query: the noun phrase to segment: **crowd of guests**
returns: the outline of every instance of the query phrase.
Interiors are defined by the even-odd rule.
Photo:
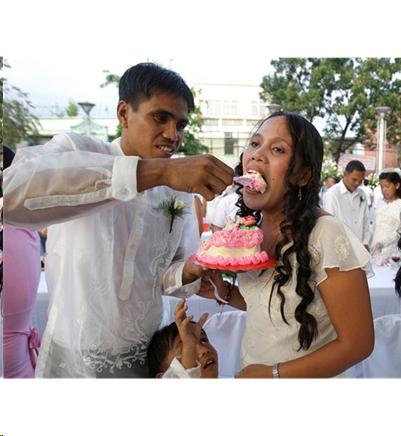
[[[373,347],[373,323],[365,271],[372,253],[381,265],[395,259],[400,229],[401,180],[399,170],[384,170],[379,177],[382,198],[377,204],[363,189],[366,171],[360,160],[347,163],[342,180],[326,180],[322,188],[320,179],[324,142],[315,127],[302,116],[281,110],[260,121],[234,171],[215,157],[204,155],[168,160],[179,147],[194,103],[191,91],[179,74],[148,62],[129,68],[120,79],[117,113],[122,130],[121,138],[111,144],[74,134],[58,135],[45,145],[20,149],[5,175],[5,231],[8,237],[4,262],[7,278],[4,283],[2,311],[4,317],[5,377],[51,377],[217,377],[218,358],[202,328],[207,315],[194,322],[183,299],[176,308],[174,323],[159,332],[162,316],[162,294],[188,298],[195,294],[208,298],[216,298],[209,281],[212,276],[220,294],[234,307],[247,311],[247,323],[241,351],[241,370],[236,377],[332,377],[342,375],[346,369],[369,356]],[[239,273],[237,284],[227,284],[219,272],[205,270],[191,260],[207,223],[213,232],[222,229],[228,219],[252,214],[265,236],[261,247],[279,262],[274,269]],[[40,272],[40,240],[37,230],[46,241],[45,274],[51,298],[48,322],[41,345],[30,319]],[[233,184],[233,177],[249,170],[256,170],[267,180],[267,192],[257,196]]]

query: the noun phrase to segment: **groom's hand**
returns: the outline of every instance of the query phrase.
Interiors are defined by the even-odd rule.
[[[198,193],[202,195],[208,200],[212,200],[216,195],[224,191],[227,186],[232,184],[234,172],[232,168],[228,166],[218,159],[213,156],[207,155],[173,159],[169,160],[169,164],[165,176],[167,181],[167,185],[176,190],[194,193]]]
[[[208,200],[212,200],[217,195],[224,191],[224,189],[232,183],[234,174],[233,169],[215,157],[210,155],[191,156],[191,157],[168,159],[146,159],[138,161],[137,180],[138,193],[156,186],[165,185],[175,190],[192,193],[199,193]]]

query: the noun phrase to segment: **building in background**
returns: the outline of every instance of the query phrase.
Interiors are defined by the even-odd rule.
[[[266,103],[262,101],[259,96],[262,89],[257,85],[225,84],[201,83],[194,85],[203,117],[203,123],[202,130],[199,136],[200,141],[209,148],[210,153],[216,156],[236,157],[240,154],[247,142],[251,132],[259,120],[260,120],[267,114]]]
[[[230,166],[234,166],[238,161],[238,157],[246,145],[252,131],[258,122],[270,112],[267,108],[268,103],[260,99],[261,88],[257,85],[237,84],[198,83],[193,86],[196,93],[197,105],[201,108],[203,123],[199,136],[200,141],[209,148],[209,153],[218,157]],[[74,131],[85,134],[84,116],[70,117],[61,114],[57,108],[42,108],[37,114],[40,120],[39,133],[39,143],[45,143],[58,133]],[[111,141],[118,136],[118,123],[114,108],[112,112],[106,107],[95,106],[91,120],[91,135],[107,141]],[[350,159],[359,159],[365,164],[368,173],[374,172],[376,151],[368,149],[361,144],[357,144],[347,153],[342,155],[339,161],[339,167],[343,168]],[[386,147],[384,167],[393,167],[398,166],[396,149]]]

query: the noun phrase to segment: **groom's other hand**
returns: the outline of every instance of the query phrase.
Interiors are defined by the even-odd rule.
[[[142,191],[157,185],[165,185],[170,187],[174,190],[200,194],[208,200],[212,200],[216,195],[222,193],[227,186],[232,184],[234,172],[233,169],[215,157],[210,155],[201,155],[189,157],[172,159],[151,159],[138,161],[138,191]]]

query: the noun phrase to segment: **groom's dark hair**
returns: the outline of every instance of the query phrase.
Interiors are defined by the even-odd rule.
[[[174,322],[156,332],[153,336],[148,347],[147,352],[147,357],[149,373],[149,378],[156,378],[157,374],[166,371],[165,364],[164,362],[167,356],[173,345],[174,340],[179,334],[177,326],[175,322]]]
[[[154,63],[139,63],[125,71],[119,82],[119,99],[129,103],[135,111],[142,101],[150,98],[155,93],[159,91],[166,92],[183,99],[187,104],[189,113],[194,110],[194,100],[191,90],[179,74]]]

